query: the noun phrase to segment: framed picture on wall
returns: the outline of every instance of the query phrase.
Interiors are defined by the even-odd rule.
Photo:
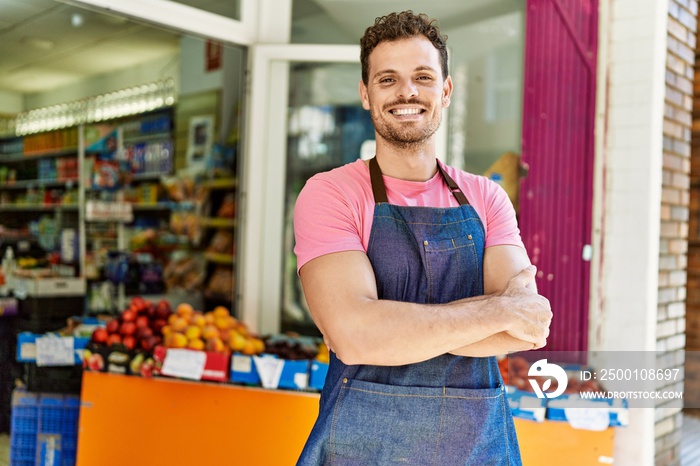
[[[213,143],[214,131],[214,115],[203,115],[199,116],[190,117],[189,124],[187,159],[187,168],[205,168],[207,159],[210,157]]]

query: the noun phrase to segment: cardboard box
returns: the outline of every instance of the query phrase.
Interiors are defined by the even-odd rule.
[[[582,410],[589,410],[590,418],[597,417],[596,414],[601,414],[605,411],[608,421],[608,426],[613,427],[624,427],[628,425],[629,417],[628,405],[627,400],[621,399],[583,399],[577,394],[565,394],[547,401],[546,419],[553,421],[573,422],[575,425],[578,420],[572,420],[567,417],[566,408],[577,408],[576,412],[580,417],[585,414]]]
[[[314,360],[311,364],[311,368],[309,385],[310,387],[318,390],[322,390],[325,383],[325,381],[329,368],[329,363],[324,363]]]
[[[69,296],[82,296],[86,294],[86,284],[85,279],[81,277],[65,278],[33,278],[15,277],[14,288],[15,295],[20,298],[25,297],[46,297]]]
[[[300,390],[309,389],[310,372],[311,360],[284,360],[275,355],[267,354],[262,354],[258,356],[252,356],[236,353],[232,356],[231,365],[231,372],[229,380],[233,382],[242,383],[250,385],[261,385],[265,388],[282,388]]]
[[[37,334],[29,332],[23,332],[18,334],[17,339],[17,349],[16,353],[18,362],[29,363],[36,363],[36,357],[37,353],[36,346],[36,339],[47,336],[47,334]],[[57,336],[57,338],[73,338],[74,358],[74,364],[79,365],[83,365],[84,353],[90,339],[85,337],[61,337]]]
[[[195,350],[166,348],[162,346],[158,346],[154,349],[153,356],[155,364],[154,374],[168,376],[167,373],[163,374],[163,367],[167,362],[169,352],[173,355],[190,355],[194,357],[203,359],[203,367],[191,374],[184,375],[180,378],[186,378],[194,380],[200,380],[220,382],[227,382],[229,375],[230,356],[228,354]]]
[[[544,422],[546,411],[546,399],[540,399],[533,393],[523,391],[511,386],[506,386],[506,394],[511,411],[513,416],[519,418],[531,420],[538,422]]]
[[[153,365],[153,361],[150,353],[140,350],[130,350],[121,345],[117,345],[109,347],[93,343],[89,343],[86,349],[84,357],[84,366],[85,370],[96,372],[106,372],[127,375],[137,375],[148,377],[152,375]]]

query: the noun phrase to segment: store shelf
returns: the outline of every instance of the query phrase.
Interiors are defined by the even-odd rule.
[[[53,180],[20,180],[10,183],[3,183],[0,187],[2,189],[20,189],[22,190],[33,187],[63,187],[76,185],[79,181],[76,177],[75,179]]]
[[[172,173],[168,172],[147,172],[143,173],[137,173],[132,175],[131,178],[134,181],[159,180],[162,176],[168,176]]]
[[[136,204],[132,204],[134,211],[165,210],[170,210],[172,207],[172,203],[164,203],[142,204],[138,204],[134,203]]]
[[[38,151],[27,153],[20,153],[0,154],[0,163],[18,162],[43,158],[60,157],[68,155],[77,155],[79,149],[75,148],[65,148],[63,149],[58,149],[42,151]]]
[[[24,205],[0,205],[0,211],[7,211],[9,212],[16,211],[78,211],[78,205],[44,205],[26,204]]]
[[[236,219],[220,218],[202,218],[200,223],[202,227],[215,228],[236,228]]]
[[[217,253],[205,252],[205,258],[208,262],[223,265],[232,265],[235,260],[233,255]]]
[[[165,140],[172,139],[172,132],[160,132],[162,133],[142,134],[136,135],[124,136],[123,140],[125,144],[132,143],[150,142],[160,140]]]

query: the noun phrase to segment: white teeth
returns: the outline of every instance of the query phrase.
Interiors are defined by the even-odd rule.
[[[400,109],[395,109],[393,110],[393,114],[398,115],[408,115],[419,114],[422,110],[418,108],[402,108]]]

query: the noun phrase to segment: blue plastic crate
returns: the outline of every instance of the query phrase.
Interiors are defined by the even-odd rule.
[[[71,395],[40,393],[32,393],[22,389],[17,389],[13,392],[12,415],[12,428],[10,444],[10,466],[74,466],[76,458],[78,426],[80,403],[79,397]]]
[[[22,432],[37,432],[37,425],[39,410],[39,398],[37,394],[30,393],[22,389],[13,390],[12,401],[12,425],[13,431]]]
[[[13,432],[10,447],[10,458],[16,461],[34,461],[36,449],[36,433],[32,434],[14,434]]]

